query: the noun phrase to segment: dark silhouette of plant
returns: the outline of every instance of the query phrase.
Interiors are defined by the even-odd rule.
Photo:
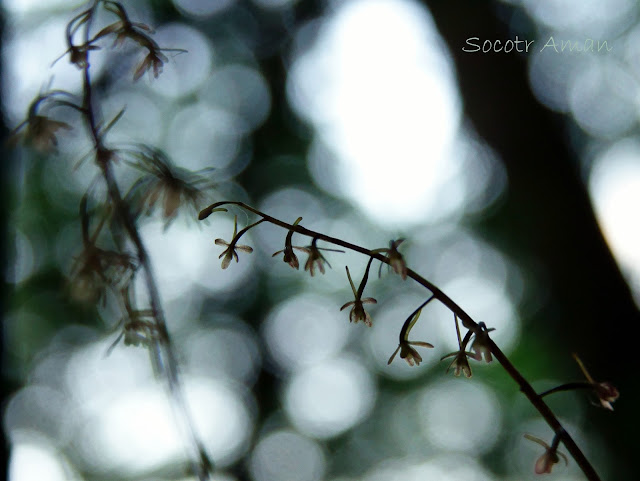
[[[152,265],[137,226],[137,220],[141,214],[149,214],[159,201],[162,205],[162,213],[167,224],[173,219],[181,206],[195,206],[206,180],[203,176],[174,167],[162,152],[151,146],[140,145],[133,148],[113,148],[106,143],[109,129],[122,117],[123,111],[102,127],[99,104],[93,90],[91,75],[91,53],[100,49],[101,40],[113,37],[115,47],[130,39],[147,51],[146,57],[133,73],[133,80],[138,80],[147,70],[157,77],[168,58],[161,52],[182,50],[161,48],[151,37],[152,29],[146,25],[130,21],[122,4],[112,0],[92,0],[85,9],[68,23],[66,31],[67,50],[64,55],[80,70],[83,79],[81,99],[66,91],[54,91],[42,94],[32,102],[26,120],[15,129],[14,136],[24,131],[24,142],[41,151],[56,149],[59,131],[68,130],[71,126],[50,116],[49,111],[56,107],[68,107],[77,112],[87,127],[93,146],[92,156],[107,194],[94,202],[102,206],[98,227],[90,234],[91,212],[87,209],[88,199],[96,190],[90,185],[81,203],[83,250],[76,259],[71,278],[72,291],[76,297],[89,302],[104,302],[108,291],[118,298],[121,312],[122,337],[126,345],[142,345],[147,347],[156,373],[166,381],[175,412],[188,433],[193,472],[201,480],[209,479],[213,466],[202,443],[197,436],[184,395],[176,356],[168,329]],[[114,170],[123,166],[143,173],[124,196]],[[134,305],[132,276],[142,276],[150,305],[143,308]],[[113,22],[92,36],[92,26],[100,8],[113,16]],[[107,229],[115,248],[100,247],[108,242]],[[122,156],[126,162],[118,162]]]
[[[68,23],[66,33],[68,60],[80,70],[83,80],[81,98],[69,92],[53,91],[40,95],[32,102],[25,121],[16,128],[14,134],[23,134],[25,143],[40,151],[56,149],[58,135],[72,126],[52,117],[51,110],[62,107],[73,109],[86,125],[93,145],[91,156],[99,172],[99,182],[104,185],[106,194],[100,197],[92,183],[80,202],[80,212],[83,246],[73,265],[70,282],[75,297],[89,303],[105,303],[108,293],[119,300],[121,333],[116,342],[147,347],[156,372],[165,380],[180,422],[188,428],[193,473],[201,480],[209,479],[213,466],[202,443],[198,438],[185,400],[177,361],[150,259],[138,229],[138,219],[159,206],[167,226],[183,207],[195,211],[202,199],[202,189],[210,184],[205,172],[191,172],[175,166],[164,153],[152,146],[110,146],[107,142],[108,131],[123,116],[123,110],[103,126],[91,76],[91,55],[103,47],[104,40],[113,38],[113,46],[119,46],[130,40],[146,51],[146,57],[133,71],[133,81],[138,81],[146,71],[154,78],[158,77],[168,59],[164,52],[185,52],[179,49],[162,48],[151,38],[152,30],[149,26],[131,21],[123,5],[113,0],[92,0],[85,9]],[[490,334],[494,329],[474,319],[434,284],[411,269],[398,249],[405,239],[391,240],[388,247],[369,249],[301,226],[302,217],[290,224],[238,201],[220,201],[200,211],[198,218],[203,220],[215,212],[227,211],[226,206],[234,206],[258,218],[238,232],[236,215],[231,240],[215,239],[215,245],[226,247],[220,255],[223,269],[228,269],[232,260],[239,261],[238,251],[252,253],[252,247],[237,244],[245,233],[265,222],[286,230],[285,247],[272,255],[283,254],[283,261],[297,270],[299,262],[294,250],[307,254],[304,270],[314,276],[317,269],[324,275],[325,266],[331,267],[321,251],[345,252],[334,248],[317,247],[319,241],[364,255],[369,259],[357,290],[349,269],[345,268],[354,299],[344,304],[340,310],[350,307],[349,321],[371,326],[373,321],[363,304],[376,304],[375,298],[363,297],[372,263],[387,264],[404,282],[408,277],[429,291],[425,301],[407,317],[400,331],[398,347],[388,360],[390,364],[397,354],[411,366],[419,365],[424,357],[415,347],[433,348],[433,343],[409,340],[409,334],[427,305],[437,300],[453,313],[459,349],[441,358],[455,357],[447,370],[453,369],[456,377],[463,373],[468,379],[473,375],[468,360],[491,362],[495,358],[552,429],[554,436],[551,446],[528,434],[526,438],[543,446],[545,451],[535,464],[535,473],[549,473],[560,458],[567,459],[558,449],[561,442],[590,481],[601,480],[592,465],[543,399],[547,394],[572,389],[587,389],[594,392],[602,406],[610,410],[619,393],[610,383],[593,381],[578,357],[574,355],[588,382],[564,384],[539,395],[492,340]],[[126,168],[140,174],[123,196],[123,188],[114,171]],[[136,306],[132,279],[142,277],[149,305]],[[99,8],[113,17],[113,22],[92,36],[92,27]],[[310,238],[308,246],[294,246],[291,239],[294,233]],[[89,210],[90,198],[97,207]],[[467,332],[461,335],[459,321]]]
[[[236,206],[261,218],[251,226],[266,222],[288,230],[287,243],[294,232],[312,238],[312,246],[319,240],[356,252],[369,257],[369,262],[357,293],[349,273],[348,277],[356,298],[355,303],[359,300],[367,280],[369,269],[373,260],[389,265],[403,280],[407,277],[412,279],[426,289],[431,294],[405,321],[400,331],[398,347],[389,360],[390,364],[397,354],[411,366],[418,365],[422,362],[422,356],[413,346],[431,348],[432,343],[408,340],[409,332],[419,319],[421,312],[430,302],[437,300],[453,313],[460,350],[442,357],[456,356],[446,371],[453,367],[457,376],[463,371],[466,377],[471,377],[471,369],[467,360],[492,362],[494,356],[511,378],[518,384],[519,388],[541,415],[554,432],[554,441],[550,447],[527,434],[527,438],[545,446],[546,450],[542,457],[538,459],[535,465],[535,471],[539,474],[551,472],[551,467],[558,462],[558,456],[565,457],[556,450],[561,441],[590,481],[596,481],[600,478],[587,458],[542,398],[546,395],[559,390],[580,389],[587,387],[595,392],[603,406],[610,409],[610,405],[618,396],[617,390],[607,382],[596,383],[588,374],[580,361],[576,358],[588,381],[587,383],[572,383],[541,394],[536,393],[532,386],[493,341],[489,334],[494,328],[488,328],[484,322],[476,322],[459,306],[435,285],[409,268],[397,248],[402,241],[391,241],[389,248],[368,249],[343,240],[310,230],[300,225],[300,218],[292,225],[260,211],[242,202],[228,201],[220,201],[207,207],[200,212],[199,219],[202,220],[230,205]],[[458,319],[467,331],[462,339],[459,329]],[[372,322],[366,322],[368,314],[359,313],[360,319],[370,326]],[[471,352],[466,352],[466,347],[472,338]]]

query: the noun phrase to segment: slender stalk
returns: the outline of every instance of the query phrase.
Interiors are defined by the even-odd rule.
[[[589,481],[601,481],[601,479],[587,458],[540,395],[536,393],[531,385],[511,362],[495,343],[487,336],[489,349],[507,373],[517,384],[519,388],[551,428],[559,442],[562,442]],[[321,233],[310,230],[300,225],[290,224],[264,213],[242,202],[232,201],[223,201],[215,203],[201,211],[199,216],[201,220],[209,216],[214,209],[226,205],[234,205],[260,216],[265,221],[293,232],[330,243],[368,256],[386,264],[390,264],[389,259],[380,253],[365,248]],[[480,333],[481,329],[479,324],[473,320],[471,316],[435,285],[412,270],[407,268],[407,276],[430,291],[433,297],[443,304],[461,320],[464,327],[475,333]]]
[[[543,392],[539,394],[540,397],[544,397],[551,394],[558,392],[576,390],[580,389],[584,389],[593,390],[595,384],[587,382],[573,382],[571,383],[566,383]]]
[[[92,88],[90,72],[89,58],[83,69],[83,102],[82,106],[83,116],[94,144],[96,159],[107,187],[107,191],[116,216],[132,242],[144,276],[144,282],[148,295],[153,320],[158,334],[154,340],[154,353],[157,357],[155,360],[166,377],[167,385],[172,401],[172,408],[188,437],[192,453],[192,468],[200,481],[209,480],[212,464],[207,455],[203,445],[195,431],[194,424],[184,396],[184,389],[180,379],[177,360],[172,345],[152,265],[146,248],[127,205],[123,200],[120,189],[113,173],[109,151],[105,146],[97,126],[97,115]],[[101,0],[94,0],[85,28],[84,36],[85,44],[89,43],[91,22],[96,9]]]

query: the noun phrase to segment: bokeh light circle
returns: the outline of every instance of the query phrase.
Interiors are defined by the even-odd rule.
[[[292,298],[276,306],[268,316],[264,324],[263,331],[267,347],[272,357],[282,369],[289,371],[324,361],[338,353],[348,342],[348,325],[338,310],[330,307],[332,303],[329,299],[314,295],[305,295]]]
[[[333,437],[342,433],[366,417],[373,406],[376,392],[372,377],[368,370],[357,359],[344,357],[336,359],[296,372],[287,387],[285,397],[285,408],[295,425],[304,433],[314,437],[324,439]]]
[[[200,18],[206,18],[222,12],[233,6],[236,0],[173,0],[174,5],[182,12],[188,15]]]
[[[489,451],[499,439],[501,423],[500,408],[496,396],[481,384],[474,384],[460,380],[451,380],[429,387],[423,392],[418,408],[421,415],[423,429],[430,442],[443,449],[469,452],[475,454],[479,454]]]
[[[323,479],[326,468],[325,456],[320,447],[317,443],[292,431],[280,430],[267,435],[258,442],[250,458],[249,467],[252,478],[256,481],[319,481]]]

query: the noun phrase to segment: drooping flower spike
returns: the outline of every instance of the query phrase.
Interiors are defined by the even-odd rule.
[[[239,232],[237,232],[237,214],[234,218],[234,229],[231,242],[229,243],[220,238],[215,240],[216,245],[224,246],[228,247],[220,254],[219,258],[223,258],[221,266],[225,270],[229,265],[232,259],[234,259],[238,262],[238,256],[236,250],[238,250],[249,253],[253,252],[253,248],[246,245],[237,245],[237,241],[251,228],[259,224],[265,220],[262,219],[246,227]]]
[[[399,338],[399,343],[398,347],[391,356],[388,361],[388,365],[393,361],[397,353],[400,352],[400,357],[405,360],[410,366],[419,365],[423,360],[420,354],[412,346],[417,346],[429,348],[433,348],[434,346],[428,342],[420,341],[409,341],[408,336],[410,331],[417,321],[423,308],[436,297],[432,296],[414,311],[405,321],[401,330]]]
[[[468,362],[468,357],[476,359],[473,353],[465,351],[472,334],[472,330],[468,330],[463,340],[461,337],[457,315],[454,312],[454,318],[459,348],[459,350],[448,354],[440,358],[441,361],[450,357],[454,357],[454,359],[447,369],[447,374],[453,366],[455,376],[460,376],[462,371],[467,378],[472,378],[472,372]]]
[[[568,465],[568,458],[562,453],[557,451],[560,439],[558,435],[555,435],[551,446],[542,440],[530,434],[524,434],[525,438],[542,446],[545,448],[545,452],[537,459],[534,470],[536,474],[550,474],[554,465],[559,463],[560,457],[564,460],[565,464]]]
[[[353,292],[355,300],[346,303],[340,308],[340,312],[349,306],[353,306],[349,315],[350,322],[356,323],[362,320],[366,326],[372,327],[372,321],[369,313],[365,311],[363,304],[376,304],[377,300],[371,297],[362,299],[362,295],[368,278],[370,267],[374,258],[370,258],[365,271],[363,278],[357,291],[356,290],[350,274],[348,266],[345,266],[349,282]]]

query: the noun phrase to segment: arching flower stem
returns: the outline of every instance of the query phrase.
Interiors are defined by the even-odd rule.
[[[518,386],[521,391],[541,415],[545,421],[559,438],[585,475],[589,481],[602,481],[589,461],[570,435],[564,429],[558,419],[542,398],[538,395],[531,385],[496,344],[487,335],[486,347]],[[390,261],[386,256],[355,244],[311,230],[299,225],[294,226],[262,212],[242,202],[236,201],[219,201],[202,210],[199,215],[200,220],[207,218],[216,209],[225,205],[236,205],[263,218],[267,222],[309,237],[318,239],[376,259],[390,266]],[[465,328],[476,334],[482,331],[478,323],[464,310],[438,287],[411,269],[407,267],[407,276],[430,291],[435,299],[447,307],[451,312],[455,313]]]

